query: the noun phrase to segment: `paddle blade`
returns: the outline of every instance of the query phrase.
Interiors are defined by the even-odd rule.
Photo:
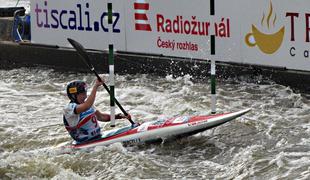
[[[99,81],[103,82],[99,75],[98,74],[95,70],[94,66],[92,65],[85,49],[81,44],[74,40],[70,38],[67,38],[67,39],[70,43],[76,50],[79,55],[83,61],[94,74],[95,72],[95,74]],[[105,84],[103,84],[104,86],[107,90],[108,92],[108,90]]]
[[[70,38],[67,38],[67,39],[72,46],[76,49],[78,53],[87,65],[89,68],[93,69],[93,65],[92,65],[85,49],[81,44],[74,40]]]

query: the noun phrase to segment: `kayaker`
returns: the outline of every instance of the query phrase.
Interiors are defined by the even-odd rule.
[[[101,130],[98,121],[106,122],[110,121],[110,115],[103,113],[98,110],[93,106],[96,96],[97,89],[104,83],[96,79],[95,83],[89,96],[87,98],[87,86],[85,82],[81,81],[74,81],[70,82],[67,86],[67,95],[70,100],[70,103],[64,107],[63,113],[63,120],[65,127],[69,133],[71,137],[79,143],[80,143],[96,139],[101,137]],[[130,118],[130,115],[126,116],[122,114],[117,114],[114,119]]]

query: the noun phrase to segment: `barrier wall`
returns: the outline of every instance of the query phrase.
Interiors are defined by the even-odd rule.
[[[80,42],[86,47],[92,49],[107,49],[109,43],[113,42],[117,50],[136,52],[161,54],[167,56],[174,56],[204,59],[210,59],[210,35],[216,35],[216,54],[213,59],[221,61],[281,67],[290,69],[310,71],[309,43],[310,39],[310,0],[293,1],[289,0],[215,0],[215,16],[210,16],[210,0],[121,0],[102,1],[68,0],[64,1],[58,0],[49,1],[31,0],[31,10],[32,20],[31,24],[32,36],[32,41],[36,43],[52,44],[62,46],[70,46],[65,38],[73,38]],[[113,3],[113,25],[107,25],[107,2]]]

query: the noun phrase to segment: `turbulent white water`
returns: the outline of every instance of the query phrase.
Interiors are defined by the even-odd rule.
[[[70,178],[85,179],[100,179],[113,178],[130,179],[134,178],[143,179],[179,179],[183,178],[194,179],[228,179],[232,178],[243,179],[310,179],[310,104],[309,100],[300,95],[293,92],[290,88],[275,84],[263,85],[229,81],[219,81],[217,90],[218,96],[218,108],[219,112],[233,111],[251,107],[253,111],[243,117],[212,130],[174,142],[152,145],[125,147],[120,144],[116,144],[106,147],[98,147],[94,149],[74,151],[65,151],[55,147],[70,140],[62,124],[62,108],[68,102],[64,90],[67,82],[76,79],[82,79],[91,84],[94,78],[93,74],[65,73],[58,72],[48,69],[32,69],[22,68],[11,70],[0,70],[0,159],[0,179],[27,179],[31,178],[66,179]],[[116,92],[118,100],[132,115],[135,121],[147,121],[163,115],[173,116],[177,115],[206,114],[210,113],[210,86],[205,83],[194,83],[189,76],[175,78],[171,76],[161,77],[146,75],[117,76]],[[100,110],[108,112],[109,97],[102,87],[98,94],[96,105]],[[118,126],[129,125],[127,121],[118,122]],[[103,129],[109,129],[109,125],[102,124]]]

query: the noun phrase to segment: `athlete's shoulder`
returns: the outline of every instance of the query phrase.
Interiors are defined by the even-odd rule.
[[[77,104],[72,102],[71,102],[65,106],[63,110],[64,111],[64,115],[65,114],[71,113],[69,114],[73,113],[75,108],[76,108]]]

